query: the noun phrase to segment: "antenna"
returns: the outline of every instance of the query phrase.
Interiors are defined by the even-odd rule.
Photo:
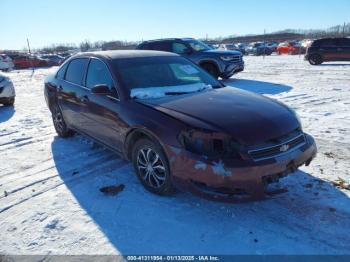
[[[263,61],[265,59],[266,47],[266,42],[265,44],[266,40],[265,37],[266,39],[266,29],[264,29],[263,44]]]
[[[30,54],[29,58],[30,64],[32,68],[32,72],[31,77],[32,78],[34,74],[34,70],[33,63],[31,55],[31,52],[29,40],[27,37],[27,42],[29,54]]]
[[[29,54],[31,54],[30,44],[29,43],[29,39],[27,37],[27,43]]]

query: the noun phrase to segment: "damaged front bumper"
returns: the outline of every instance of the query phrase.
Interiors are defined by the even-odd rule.
[[[287,189],[269,190],[268,185],[293,172],[299,167],[303,165],[309,165],[312,160],[316,155],[317,149],[314,139],[310,136],[305,134],[305,144],[302,146],[278,156],[260,161],[255,161],[251,159],[236,160],[232,159],[212,159],[189,152],[184,149],[171,146],[166,146],[166,153],[168,156],[170,168],[174,185],[182,190],[189,191],[193,193],[209,199],[231,202],[240,202],[256,200],[260,200],[277,193],[281,193],[287,191]]]

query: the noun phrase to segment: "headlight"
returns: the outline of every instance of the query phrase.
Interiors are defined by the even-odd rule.
[[[220,58],[224,61],[230,61],[234,59],[234,57],[232,56],[221,56]]]
[[[237,159],[241,159],[239,152],[240,145],[228,136],[224,134],[218,133],[214,133],[209,131],[195,130],[190,130],[181,132],[179,136],[179,140],[182,146],[188,151],[199,155],[203,155],[209,157],[228,157]]]

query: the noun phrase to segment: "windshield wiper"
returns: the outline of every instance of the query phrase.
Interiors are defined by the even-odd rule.
[[[218,84],[220,85],[216,85],[212,86],[213,89],[217,89],[225,87],[225,86],[227,86],[222,83]]]
[[[165,95],[179,95],[191,93],[193,92],[165,92]]]

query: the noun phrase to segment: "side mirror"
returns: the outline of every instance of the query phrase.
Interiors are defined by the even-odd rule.
[[[108,86],[103,84],[98,84],[100,85],[96,85],[91,89],[91,93],[93,94],[100,95],[110,95],[111,93],[111,92]]]

